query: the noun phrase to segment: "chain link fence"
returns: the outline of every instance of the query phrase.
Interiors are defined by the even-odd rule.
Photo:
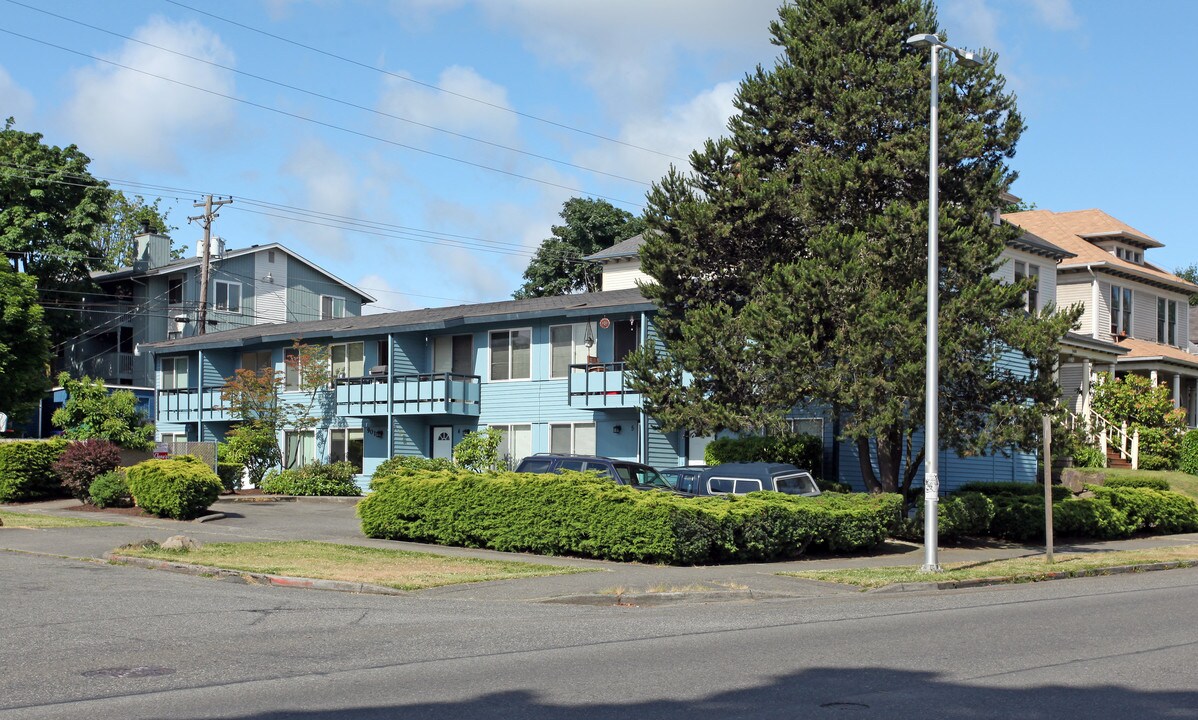
[[[170,456],[192,455],[198,457],[215,471],[217,470],[218,455],[216,442],[203,442],[169,441],[161,444],[166,445]]]

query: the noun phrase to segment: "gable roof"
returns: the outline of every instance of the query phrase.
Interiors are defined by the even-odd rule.
[[[1147,262],[1139,264],[1119,258],[1094,244],[1096,240],[1117,236],[1131,238],[1144,247],[1162,247],[1161,243],[1100,210],[1087,210],[1057,213],[1049,210],[1036,210],[1004,214],[1003,219],[1072,253],[1076,259],[1062,262],[1058,267],[1058,272],[1092,267],[1105,269],[1116,274],[1168,287],[1174,291],[1190,294],[1198,292],[1198,286]]]
[[[452,306],[292,323],[252,325],[220,332],[146,344],[140,347],[160,352],[218,347],[234,347],[262,343],[287,341],[300,337],[348,337],[386,332],[403,332],[444,329],[482,323],[527,321],[547,317],[589,316],[598,310],[639,312],[654,309],[654,305],[636,289],[619,290]]]
[[[643,234],[637,234],[618,243],[606,249],[585,257],[584,260],[601,261],[630,258],[639,256],[639,250],[644,242]]]
[[[364,303],[376,302],[376,298],[350,284],[283,245],[276,243],[269,243],[240,249],[226,250],[220,258],[213,258],[222,260],[270,250],[278,250],[293,258],[348,289],[361,297]],[[143,270],[132,268],[123,268],[110,272],[93,272],[90,277],[97,282],[108,282],[137,277],[147,277],[168,274],[199,266],[203,259],[199,257],[191,257],[175,260],[154,268]]]

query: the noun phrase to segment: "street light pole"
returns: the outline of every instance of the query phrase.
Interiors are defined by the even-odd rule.
[[[939,453],[938,402],[939,369],[938,362],[939,269],[938,232],[938,130],[939,50],[946,49],[952,51],[964,66],[977,66],[981,64],[974,53],[945,45],[934,34],[922,34],[907,38],[907,44],[917,48],[929,48],[931,52],[930,72],[931,77],[929,179],[927,298],[927,338],[925,383],[924,532],[925,558],[921,570],[927,572],[937,572],[941,570],[938,560],[938,507],[939,485],[938,467]]]

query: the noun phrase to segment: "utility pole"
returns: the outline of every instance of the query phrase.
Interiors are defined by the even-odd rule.
[[[198,327],[197,334],[206,334],[207,320],[209,273],[211,252],[210,246],[212,221],[219,215],[214,210],[214,206],[218,208],[223,205],[233,203],[232,198],[216,200],[209,193],[203,203],[193,203],[193,207],[204,207],[204,212],[201,216],[188,217],[189,222],[201,221],[204,232],[202,260],[200,278],[200,294],[198,316]]]

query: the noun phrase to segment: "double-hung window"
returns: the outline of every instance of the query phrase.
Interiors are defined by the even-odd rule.
[[[1111,334],[1115,336],[1131,334],[1132,302],[1133,297],[1131,289],[1112,285],[1110,295],[1110,320]]]
[[[168,357],[161,360],[161,390],[179,390],[188,388],[188,357]]]
[[[550,378],[567,378],[570,365],[586,363],[593,352],[595,332],[593,323],[575,323],[577,324],[550,326]],[[590,338],[591,346],[586,344]]]
[[[1024,299],[1024,309],[1030,312],[1034,312],[1039,309],[1040,267],[1036,265],[1028,264],[1021,261],[1014,261],[1014,279],[1017,284],[1025,278],[1031,278],[1032,285],[1025,294]]]
[[[493,331],[489,334],[490,362],[490,380],[495,381],[531,379],[531,329],[524,329]]]
[[[216,309],[233,313],[241,313],[241,292],[242,288],[240,283],[218,280],[214,281],[214,305]]]
[[[1177,345],[1177,301],[1164,298],[1158,298],[1158,342],[1171,345]]]
[[[335,379],[340,378],[359,378],[365,376],[364,357],[364,342],[344,343],[330,345],[329,350],[331,376]]]
[[[340,297],[321,295],[321,312],[320,319],[325,320],[330,319],[343,318],[345,315],[345,299]]]

